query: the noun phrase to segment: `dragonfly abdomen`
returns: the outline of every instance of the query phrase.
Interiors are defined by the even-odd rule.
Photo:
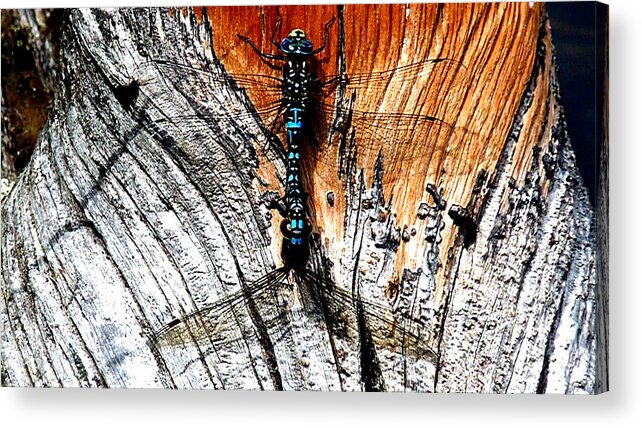
[[[306,218],[306,195],[303,188],[301,172],[301,154],[300,149],[301,135],[300,130],[290,128],[291,123],[287,121],[286,126],[289,137],[289,142],[287,156],[285,201],[288,212],[287,220],[287,232],[286,236],[289,240],[291,245],[304,245],[305,238],[307,238],[306,232],[309,228]]]
[[[301,152],[303,140],[304,119],[307,100],[307,74],[304,61],[288,61],[288,65],[284,69],[285,80],[284,85],[284,99],[287,107],[284,116],[285,127],[288,142],[285,195],[285,199],[288,215],[281,225],[281,229],[284,236],[283,245],[283,258],[285,263],[291,267],[297,267],[303,265],[307,260],[309,252],[307,239],[310,233],[311,228],[306,216],[306,194],[303,187],[301,165]]]
[[[293,133],[294,138],[289,142],[291,143],[288,148],[287,175],[285,198],[286,205],[288,212],[287,218],[281,224],[281,230],[283,237],[282,257],[285,264],[290,267],[295,268],[304,265],[309,255],[308,239],[311,229],[306,213],[306,196],[301,179],[300,162],[300,146],[298,143],[300,139],[300,132]]]

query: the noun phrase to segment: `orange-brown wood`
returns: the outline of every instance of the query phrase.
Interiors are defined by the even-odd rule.
[[[479,171],[486,170],[492,176],[532,70],[543,9],[541,4],[515,3],[479,3],[473,4],[349,5],[344,7],[345,61],[348,75],[390,69],[432,58],[449,58],[464,65],[457,71],[436,67],[431,75],[408,84],[391,94],[385,87],[368,88],[360,92],[355,108],[366,111],[395,111],[436,116],[453,126],[431,129],[427,140],[401,146],[394,141],[378,141],[371,148],[361,144],[357,135],[358,167],[364,169],[367,185],[371,184],[376,155],[380,149],[384,160],[384,187],[386,198],[392,197],[391,215],[395,215],[399,226],[421,230],[422,222],[416,215],[418,204],[426,198],[425,188],[427,183],[435,184],[449,204],[467,205]],[[231,73],[252,73],[279,76],[280,72],[271,68],[247,45],[238,38],[236,34],[248,35],[264,52],[275,53],[276,49],[269,41],[277,18],[276,8],[271,6],[250,7],[216,7],[206,9],[212,24],[214,49],[217,56]],[[337,144],[327,146],[319,134],[320,150],[312,151],[304,161],[309,171],[306,178],[314,224],[333,253],[341,253],[342,246],[344,202],[343,185],[336,173]],[[302,28],[317,47],[322,41],[324,24],[333,17],[339,17],[338,5],[279,7],[283,20],[277,40],[281,40],[292,28]],[[337,73],[339,51],[339,21],[331,27],[328,46],[316,63],[316,72],[321,76]],[[396,262],[398,271],[403,267],[413,268],[424,244],[420,238],[401,243]],[[535,138],[524,142],[520,147],[522,161],[513,166],[513,177],[518,180],[523,179]],[[440,258],[444,260],[457,235],[457,230],[448,219]],[[277,183],[271,166],[265,165],[264,172],[270,183]],[[336,204],[332,208],[325,200],[328,191],[336,193]],[[250,92],[251,100],[260,105],[263,94]],[[528,117],[529,121],[543,120],[541,117]],[[537,115],[546,115],[542,106]]]

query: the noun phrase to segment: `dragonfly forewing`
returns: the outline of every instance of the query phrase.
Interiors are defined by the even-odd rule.
[[[280,112],[282,95],[280,79],[274,77],[261,75],[238,75],[232,76],[221,69],[196,68],[190,65],[158,60],[153,60],[139,65],[134,71],[132,76],[141,87],[141,93],[147,100],[146,106],[153,105],[167,94],[183,94],[183,98],[190,104],[195,113],[165,115],[164,109],[158,109],[162,115],[156,122],[193,122],[218,123],[231,120],[239,122],[250,119],[261,120],[276,118]],[[252,104],[246,103],[246,99],[238,93],[238,89],[258,91],[263,95],[260,101]],[[237,100],[216,99],[213,94],[229,92],[237,93]]]

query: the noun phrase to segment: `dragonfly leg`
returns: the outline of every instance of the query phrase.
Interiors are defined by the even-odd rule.
[[[261,195],[261,200],[264,205],[270,210],[277,210],[282,217],[286,217],[288,213],[285,197],[280,196],[278,192],[274,191],[267,191]]]
[[[314,50],[310,53],[310,55],[314,55],[318,53],[323,51],[325,48],[327,43],[329,31],[329,27],[334,23],[335,19],[334,15],[329,21],[327,21],[324,27],[324,33],[323,42],[322,46]]]
[[[274,46],[279,50],[280,50],[280,44],[277,42],[276,37],[277,33],[280,28],[282,19],[278,6],[276,8],[277,17],[278,17],[272,34],[271,41]]]
[[[266,53],[262,52],[247,36],[241,35],[240,33],[236,35],[246,43],[250,45],[257,54],[263,58],[270,60],[284,60],[288,59],[285,56]]]

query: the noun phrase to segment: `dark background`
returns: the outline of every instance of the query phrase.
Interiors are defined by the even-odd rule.
[[[546,4],[551,25],[557,60],[562,101],[566,114],[571,143],[576,154],[579,171],[589,192],[591,204],[595,206],[597,144],[596,129],[596,121],[601,119],[596,113],[596,60],[597,56],[596,45],[596,2],[555,2]]]

